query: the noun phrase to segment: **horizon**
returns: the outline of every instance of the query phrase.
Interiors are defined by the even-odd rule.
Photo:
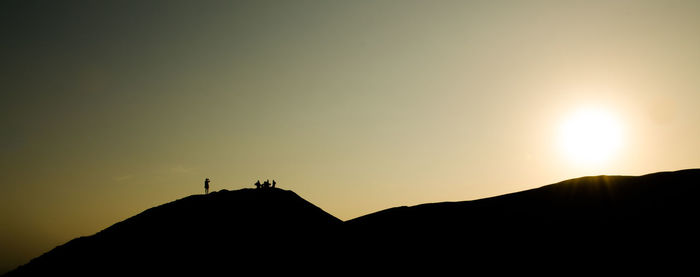
[[[344,221],[391,207],[446,201],[465,201],[511,193],[584,176],[609,175],[638,175],[700,167],[700,90],[700,36],[700,1],[441,1],[428,3],[420,1],[197,1],[28,1],[10,0],[0,10],[1,91],[0,182],[0,272],[7,271],[74,238],[92,234],[151,207],[190,195],[204,193],[204,179],[211,178],[210,190],[253,188],[256,180],[270,179]]]

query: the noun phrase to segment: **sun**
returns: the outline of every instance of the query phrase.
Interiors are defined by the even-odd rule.
[[[582,165],[601,165],[608,161],[616,155],[622,145],[622,128],[617,118],[611,113],[601,109],[589,108],[579,110],[573,113],[563,121],[560,127],[559,140],[559,145],[564,155],[574,163]]]

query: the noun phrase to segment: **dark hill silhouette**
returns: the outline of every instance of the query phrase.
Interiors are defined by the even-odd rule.
[[[439,254],[449,249],[469,250],[459,256],[478,261],[492,259],[530,261],[535,257],[546,260],[564,262],[581,261],[588,258],[617,260],[628,259],[640,261],[652,257],[664,259],[674,255],[685,255],[679,245],[691,249],[698,246],[698,228],[696,222],[699,215],[700,170],[693,169],[673,172],[663,172],[636,177],[626,176],[598,176],[578,178],[530,190],[472,201],[434,203],[415,206],[391,208],[347,221],[345,226],[354,236],[353,246],[362,248],[372,244],[378,256],[400,256],[423,260],[448,260],[452,258]]]
[[[116,224],[92,236],[78,238],[58,247],[12,272],[7,276],[43,276],[99,275],[119,273],[141,275],[145,273],[178,273],[195,271],[202,272],[228,271],[261,267],[265,264],[279,264],[296,255],[308,257],[315,255],[324,248],[333,246],[330,237],[340,225],[341,221],[303,199],[291,191],[270,188],[266,189],[244,189],[236,191],[223,190],[205,195],[195,195],[149,209],[137,215]]]
[[[201,276],[213,272],[262,274],[279,273],[312,273],[335,274],[339,271],[322,272],[326,268],[342,269],[344,274],[390,273],[394,275],[428,269],[430,273],[506,269],[510,273],[514,270],[564,268],[558,275],[566,275],[586,269],[629,268],[644,269],[652,266],[671,265],[680,271],[694,266],[698,242],[697,220],[699,208],[700,168],[673,172],[663,172],[636,177],[624,176],[599,176],[578,178],[534,189],[480,200],[436,203],[388,209],[343,222],[289,191],[272,188],[214,192],[207,195],[194,195],[150,209],[91,236],[75,239],[33,260],[6,276],[137,274],[179,274],[192,271]]]
[[[697,212],[696,200],[700,189],[700,170],[694,169],[672,172],[663,172],[636,177],[628,176],[597,176],[577,178],[530,190],[472,201],[450,202],[426,204],[410,207],[398,207],[363,216],[347,221],[349,225],[374,228],[410,227],[414,225],[424,225],[447,224],[453,226],[470,225],[463,222],[476,221],[506,221],[503,223],[517,223],[522,220],[545,225],[555,224],[579,228],[583,225],[595,226],[601,224],[623,225],[634,224],[670,223],[680,224],[688,221],[683,219]]]

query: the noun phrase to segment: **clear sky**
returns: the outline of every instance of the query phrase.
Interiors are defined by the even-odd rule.
[[[151,207],[203,191],[203,178],[212,178],[212,190],[250,188],[256,180],[275,179],[280,187],[289,189],[343,220],[394,206],[443,201],[469,200],[532,188],[583,175],[635,175],[700,166],[700,1],[235,1],[33,1],[7,0],[0,4],[0,273],[77,236],[89,235]]]

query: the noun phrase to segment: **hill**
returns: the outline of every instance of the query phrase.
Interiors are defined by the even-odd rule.
[[[270,188],[266,189],[244,189],[236,191],[223,190],[205,195],[194,195],[152,208],[116,224],[92,236],[78,238],[58,247],[11,272],[7,276],[71,275],[142,274],[149,273],[216,272],[238,268],[248,269],[266,264],[277,264],[301,253],[308,255],[322,253],[324,247],[331,247],[330,236],[341,225],[341,221],[298,196],[292,191]]]
[[[608,268],[622,264],[631,267],[673,264],[674,268],[685,269],[694,264],[700,228],[695,223],[699,210],[700,168],[638,176],[596,176],[579,178],[520,192],[471,201],[433,203],[388,209],[343,222],[303,199],[293,192],[279,189],[246,189],[191,196],[147,210],[91,236],[78,238],[58,247],[11,272],[6,276],[150,274],[160,275],[190,273],[205,275],[212,273],[289,274],[338,274],[338,269],[344,269],[343,274],[390,273],[416,273],[417,268],[433,274],[443,271],[458,272],[466,268],[491,270],[505,267],[566,268],[565,274],[584,268]]]
[[[437,224],[464,225],[473,221],[501,221],[515,223],[522,220],[545,225],[552,224],[571,225],[575,226],[622,223],[620,225],[667,222],[685,222],[679,220],[697,212],[696,198],[700,189],[700,170],[693,169],[673,172],[661,172],[638,177],[628,176],[595,176],[573,179],[525,191],[488,198],[470,201],[434,203],[408,207],[404,206],[381,211],[350,220],[346,223],[351,225],[375,228],[406,227],[413,225]]]
[[[434,203],[408,207],[397,207],[377,212],[347,221],[345,227],[353,231],[356,246],[371,245],[380,250],[378,255],[404,256],[403,252],[423,259],[446,258],[440,254],[449,249],[469,250],[463,257],[481,260],[490,258],[527,260],[536,257],[545,259],[574,261],[593,256],[600,259],[642,258],[682,254],[680,245],[691,248],[698,245],[696,219],[700,210],[698,199],[700,188],[700,170],[692,169],[673,172],[662,172],[637,177],[629,176],[596,176],[579,178],[520,192],[472,201]],[[532,255],[536,249],[540,253]]]

